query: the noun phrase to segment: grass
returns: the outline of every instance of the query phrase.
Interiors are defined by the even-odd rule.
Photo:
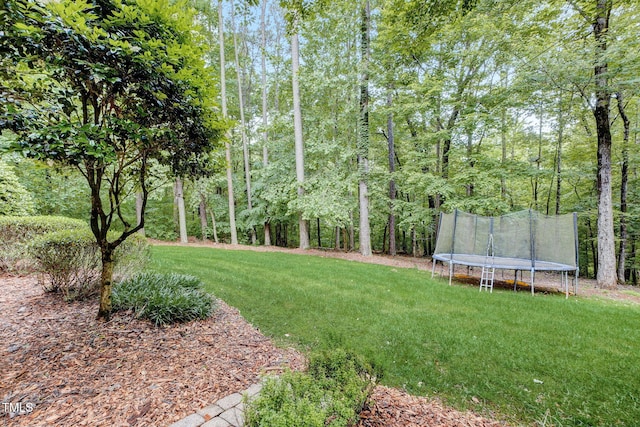
[[[242,315],[269,336],[304,349],[323,350],[339,347],[362,355],[384,370],[383,383],[420,395],[436,395],[455,407],[496,415],[515,424],[549,426],[633,426],[640,420],[640,307],[586,299],[538,295],[532,297],[528,292],[494,291],[491,295],[468,286],[447,286],[444,280],[430,280],[430,273],[420,271],[293,254],[157,246],[152,248],[153,266],[159,271],[184,273],[199,276],[209,291],[241,311]]]

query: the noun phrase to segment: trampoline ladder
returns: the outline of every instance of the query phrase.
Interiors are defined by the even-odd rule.
[[[480,284],[479,290],[482,291],[483,288],[488,291],[492,293],[494,281],[495,272],[495,268],[487,266],[483,266],[482,268]]]

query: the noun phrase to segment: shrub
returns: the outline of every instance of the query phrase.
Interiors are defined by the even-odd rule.
[[[37,268],[41,274],[39,280],[46,292],[62,292],[66,300],[73,300],[86,298],[97,293],[101,270],[100,265],[100,252],[92,233],[86,227],[82,229],[58,231],[44,234],[35,238],[30,246],[30,254],[37,262]]]
[[[147,318],[157,326],[163,326],[174,323],[191,321],[197,319],[204,319],[210,316],[214,308],[214,301],[211,295],[202,290],[202,282],[197,278],[193,276],[174,274],[142,273],[120,283],[114,287],[112,298],[113,308],[117,310],[133,310],[138,318]]]
[[[84,225],[83,228],[58,231],[44,234],[33,239],[29,247],[29,255],[35,262],[35,268],[40,274],[39,282],[47,292],[62,292],[64,297],[68,301],[82,299],[97,294],[101,275],[101,255],[100,250],[91,231]],[[140,235],[132,235],[115,250],[114,257],[114,281],[121,280],[142,270],[149,258],[149,246],[145,238]]]
[[[357,423],[359,413],[362,409],[376,381],[373,368],[355,355],[339,349],[311,356],[307,372],[286,372],[278,378],[269,378],[265,383],[258,398],[247,403],[245,414],[247,427],[296,427],[300,426],[315,427],[330,426],[334,427],[353,426]]]
[[[29,244],[36,237],[46,233],[56,231],[87,228],[85,221],[65,217],[51,216],[35,216],[31,217],[9,216],[0,216],[0,270],[24,272],[32,271],[34,267],[34,263],[29,254]]]

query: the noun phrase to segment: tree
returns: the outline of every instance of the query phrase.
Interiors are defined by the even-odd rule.
[[[358,149],[359,195],[360,231],[359,235],[360,251],[363,256],[371,256],[372,253],[370,231],[369,214],[369,201],[367,177],[369,173],[369,86],[370,38],[370,5],[368,0],[365,0],[361,10],[361,61],[362,73],[360,87],[360,131]]]
[[[231,156],[231,145],[229,141],[229,135],[225,144],[226,172],[228,195],[228,204],[231,240],[231,244],[238,244],[237,232],[235,214],[235,201],[233,187]],[[219,41],[220,63],[220,84],[222,115],[225,120],[228,116],[227,111],[226,80],[226,74],[225,70],[226,66],[224,44],[223,14],[222,7],[222,0],[218,0],[218,31]]]
[[[593,53],[594,64],[593,68],[594,84],[592,94],[583,93],[589,103],[593,94],[596,104],[592,106],[592,111],[595,121],[597,132],[597,179],[598,201],[598,223],[597,227],[598,247],[598,268],[597,279],[599,287],[608,288],[616,287],[617,281],[613,205],[613,189],[611,163],[612,137],[611,132],[610,109],[612,93],[610,83],[607,52],[608,48],[610,18],[614,0],[594,0],[595,4],[585,4],[588,8],[580,6],[577,1],[567,0],[571,4],[591,27],[595,43]]]
[[[295,18],[293,24],[294,29],[291,34],[292,75],[293,110],[294,116],[295,156],[297,187],[298,198],[304,196],[305,167],[304,169],[304,147],[302,123],[302,115],[299,82],[299,75],[300,69],[299,58],[300,56],[299,51],[298,18]],[[309,230],[308,219],[307,221],[300,212],[299,221],[299,246],[302,250],[310,248],[309,235]]]
[[[194,14],[183,1],[125,2],[104,0],[93,2],[64,0],[39,6],[25,0],[16,0],[9,3],[12,12],[7,42],[16,47],[7,54],[14,60],[14,71],[19,74],[23,71],[41,76],[39,92],[43,101],[37,104],[24,97],[14,101],[1,120],[20,136],[13,148],[27,156],[75,166],[84,177],[91,193],[90,226],[101,252],[102,266],[98,318],[110,319],[114,252],[128,237],[144,227],[144,212],[149,193],[147,180],[151,163],[167,164],[175,176],[200,175],[207,172],[208,156],[224,130],[213,104],[212,77],[202,61],[204,42],[194,29]],[[123,203],[138,189],[142,195],[141,220],[133,222],[124,214]],[[123,231],[112,237],[110,231],[117,222]]]

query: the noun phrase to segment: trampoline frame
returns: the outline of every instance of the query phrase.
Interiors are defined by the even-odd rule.
[[[535,294],[535,271],[555,271],[561,273],[561,286],[565,293],[567,299],[569,295],[569,272],[574,271],[574,294],[577,295],[579,270],[577,228],[577,215],[574,211],[573,216],[575,252],[575,265],[571,265],[557,262],[535,259],[535,249],[533,235],[531,235],[531,258],[524,258],[493,256],[493,217],[490,217],[491,223],[488,239],[486,255],[458,253],[453,252],[454,244],[450,253],[433,254],[432,278],[435,273],[436,261],[440,261],[449,265],[449,286],[452,282],[454,265],[461,265],[494,269],[515,270],[514,291],[516,288],[518,271],[529,271],[531,275],[531,294]],[[458,210],[454,210],[454,217],[452,238],[455,242]],[[438,232],[442,224],[443,213],[439,217]],[[530,209],[530,225],[533,221],[533,214]]]

